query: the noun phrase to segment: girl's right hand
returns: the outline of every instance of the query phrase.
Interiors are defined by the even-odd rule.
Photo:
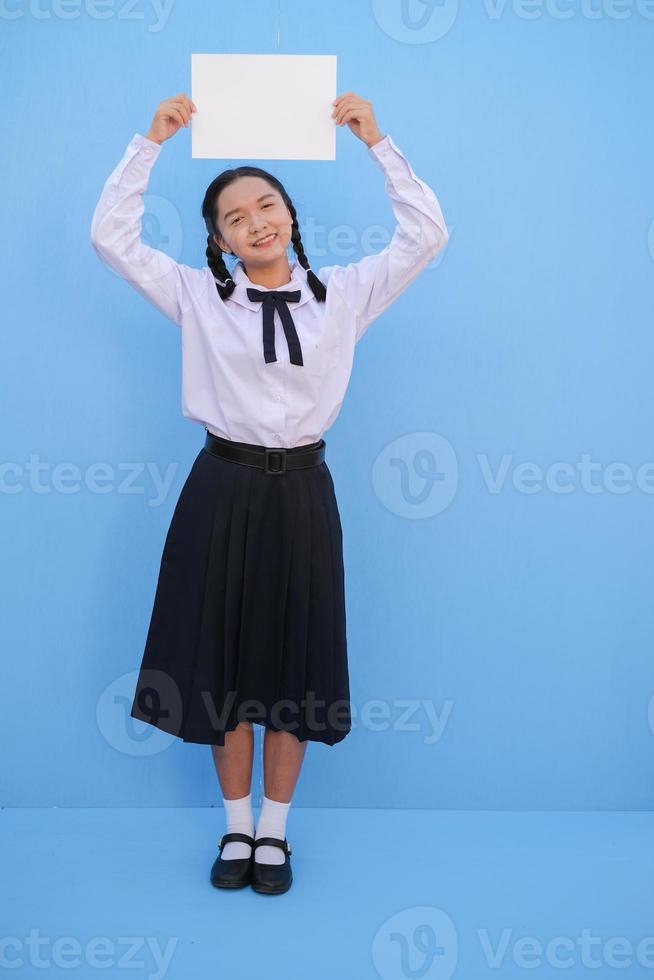
[[[163,100],[158,106],[146,137],[160,144],[175,134],[182,125],[188,127],[192,112],[198,111],[196,105],[183,92],[173,97]]]

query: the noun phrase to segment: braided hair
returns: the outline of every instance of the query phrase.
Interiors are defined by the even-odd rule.
[[[307,280],[316,299],[321,302],[326,301],[326,287],[311,269],[302,244],[295,208],[282,183],[273,175],[267,171],[253,166],[241,166],[224,171],[212,181],[205,194],[202,206],[202,213],[208,233],[206,255],[208,265],[217,281],[216,286],[221,299],[225,300],[230,296],[236,285],[227,270],[222,251],[215,241],[213,236],[218,233],[214,217],[215,205],[221,190],[240,177],[249,176],[261,177],[279,192],[292,217],[292,225],[291,242],[300,264],[307,272]]]

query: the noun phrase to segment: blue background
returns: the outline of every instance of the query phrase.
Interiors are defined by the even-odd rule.
[[[651,367],[654,284],[651,52],[654,23],[633,5],[626,16],[591,16],[575,3],[528,17],[517,5],[435,4],[429,31],[401,23],[401,2],[308,4],[297,0],[172,4],[164,24],[145,0],[123,17],[118,1],[101,20],[89,8],[5,4],[0,39],[4,83],[0,260],[5,277],[4,374],[0,395],[2,426],[2,806],[197,806],[221,801],[209,748],[136,731],[127,704],[142,654],[164,538],[178,494],[205,433],[180,415],[180,331],[99,262],[89,242],[91,216],[104,182],[135,132],[146,133],[159,100],[190,88],[191,52],[338,54],[338,94],[350,89],[371,100],[382,133],[389,133],[439,199],[451,234],[447,250],[372,326],[357,347],[351,383],[341,414],[325,438],[344,528],[351,694],[355,711],[377,698],[389,707],[386,725],[357,724],[340,746],[310,745],[294,797],[297,806],[575,810],[650,809],[654,800],[652,713],[652,486],[636,484],[636,471],[653,460]],[[345,127],[337,129],[337,161],[263,163],[285,182],[303,225],[313,220],[322,230],[310,259],[314,267],[361,258],[366,231],[395,226],[382,176],[361,142]],[[199,205],[222,161],[192,160],[190,130],[164,146],[152,174],[145,240],[189,265],[204,265],[206,238]],[[578,466],[586,453],[597,464],[594,493],[576,475],[565,494],[543,481],[530,493],[513,475],[521,464]],[[146,468],[121,487],[128,465],[172,470],[172,482],[161,502]],[[85,489],[84,478],[98,461],[115,469],[104,494]],[[79,467],[82,488],[64,493],[53,476],[59,463]],[[344,255],[331,252],[338,226],[354,229],[355,246]],[[610,467],[621,462],[634,472],[621,493],[610,486]],[[420,474],[439,470],[438,436],[455,461],[440,479]],[[484,474],[506,459],[505,482],[493,493]],[[46,464],[40,493],[28,475],[30,460]],[[444,723],[433,741],[425,701]]]

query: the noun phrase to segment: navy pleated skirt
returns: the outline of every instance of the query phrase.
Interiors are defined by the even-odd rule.
[[[350,698],[347,655],[342,528],[332,479],[327,463],[272,476],[260,469],[215,456],[203,447],[198,453],[178,499],[164,545],[146,643],[130,715],[189,742],[224,745],[226,733],[243,721],[293,733],[300,741],[310,740],[334,745],[351,731]]]

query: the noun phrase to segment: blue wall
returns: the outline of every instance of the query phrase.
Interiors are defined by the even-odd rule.
[[[371,100],[379,122],[438,196],[451,234],[448,247],[361,339],[343,412],[325,438],[344,528],[353,732],[337,747],[310,745],[293,802],[299,806],[543,809],[648,809],[654,803],[653,526],[654,183],[651,96],[652,13],[643,2],[423,4],[418,0],[306,5],[302,0],[174,3],[13,2],[2,5],[0,42],[4,97],[2,269],[6,276],[2,407],[3,766],[0,804],[31,806],[194,805],[221,801],[209,748],[135,732],[128,704],[143,649],[163,542],[178,494],[205,433],[180,415],[180,331],[98,261],[89,241],[90,219],[103,183],[135,131],[145,133],[160,99],[189,88],[192,51],[338,54],[338,92],[352,90]],[[390,236],[394,222],[380,172],[348,128],[337,129],[337,161],[269,163],[291,192],[303,230],[315,227],[314,267],[361,258],[375,229]],[[206,235],[200,216],[201,196],[222,162],[191,160],[189,130],[165,144],[150,183],[144,239],[188,264],[203,266]],[[339,248],[338,227],[349,229],[354,245]],[[88,484],[103,464],[105,493]]]

